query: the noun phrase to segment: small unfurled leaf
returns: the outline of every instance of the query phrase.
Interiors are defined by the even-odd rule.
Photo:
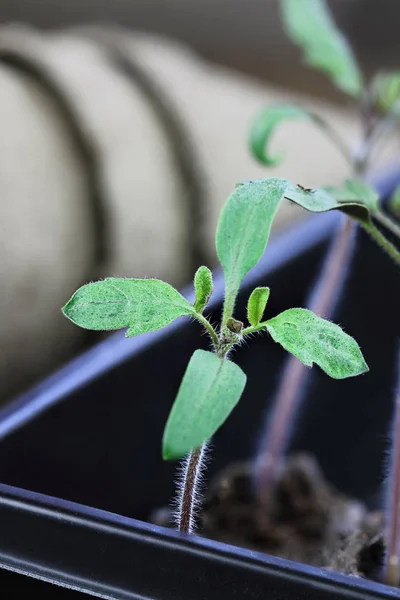
[[[247,316],[249,323],[253,326],[257,325],[261,322],[265,309],[270,293],[270,288],[266,287],[258,287],[254,289],[249,298],[247,308]]]
[[[212,437],[227,418],[241,397],[246,381],[246,376],[239,366],[225,359],[218,358],[215,354],[201,350],[196,350],[193,355],[188,365],[166,425],[163,438],[163,458],[167,460],[180,458]]]
[[[240,335],[243,329],[243,322],[240,321],[231,317],[227,320],[227,321],[226,325],[229,331],[235,334]]]
[[[282,345],[287,351],[291,353],[307,366],[312,366],[314,362],[331,377],[337,379],[353,377],[369,370],[357,342],[337,325],[318,316],[306,309],[298,308],[293,308],[285,311],[265,323],[266,328],[274,340]]]
[[[271,225],[281,200],[289,183],[286,179],[270,178],[241,183],[228,199],[221,213],[216,235],[216,247],[218,256],[223,268],[226,284],[224,313],[227,318],[231,316],[235,300],[241,281],[248,271],[257,264],[264,252],[268,241]]]
[[[296,105],[282,105],[262,109],[255,119],[250,130],[250,140],[249,138],[250,149],[255,158],[263,164],[271,167],[276,166],[282,162],[283,158],[283,154],[273,157],[268,152],[268,145],[273,134],[277,126],[284,121],[301,119],[318,121],[318,119],[308,110]]]
[[[163,328],[179,316],[195,314],[194,308],[178,291],[168,284],[162,281],[154,279],[138,279],[108,278],[104,280],[87,284],[78,289],[62,310],[65,315],[76,324],[84,328],[94,330],[112,330],[129,327],[126,336],[130,337]]]
[[[194,307],[197,313],[202,313],[207,304],[212,293],[213,288],[213,284],[212,273],[206,266],[201,266],[196,272],[195,276],[194,281],[196,296]]]
[[[353,97],[360,97],[363,87],[363,79],[352,51],[344,36],[335,25],[325,0],[281,0],[282,13],[286,31],[291,40],[301,47],[304,52],[304,57],[307,64],[321,70],[331,78],[337,87]]]
[[[384,115],[392,111],[396,116],[400,115],[400,71],[395,71],[393,72],[382,72],[377,74],[374,78],[371,85],[371,89],[376,106]]]

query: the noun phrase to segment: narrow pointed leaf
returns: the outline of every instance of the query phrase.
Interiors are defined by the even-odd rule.
[[[360,97],[363,87],[363,79],[352,51],[347,41],[335,24],[325,0],[281,0],[282,14],[286,31],[291,40],[303,49],[305,62],[309,65],[322,71],[330,77],[339,89],[354,97]]]
[[[147,332],[163,328],[179,316],[195,314],[194,308],[180,293],[167,283],[154,279],[135,279],[109,278],[102,281],[87,284],[78,289],[63,309],[63,313],[76,324],[84,328],[94,330],[112,330],[129,327],[126,336],[131,337]]]
[[[368,371],[368,367],[356,341],[342,330],[339,326],[316,315],[307,309],[293,308],[285,311],[265,323],[266,328],[275,342],[280,343],[287,351],[291,353],[307,366],[312,366],[314,362],[331,377],[337,379],[352,377]]]
[[[261,322],[265,309],[270,293],[270,288],[266,287],[259,287],[254,289],[249,298],[247,308],[247,316],[249,323],[253,326],[257,325]]]
[[[281,163],[284,157],[282,153],[274,157],[269,154],[268,149],[268,145],[277,126],[282,122],[290,120],[317,120],[311,112],[297,105],[281,105],[262,109],[255,119],[251,127],[249,143],[251,152],[258,161],[267,166],[273,167]]]
[[[276,178],[268,178],[240,184],[229,197],[221,213],[216,235],[216,247],[218,256],[223,268],[226,282],[225,303],[225,312],[226,318],[230,317],[241,281],[248,271],[257,264],[264,252],[268,241],[271,225],[281,200],[288,185],[288,180]]]
[[[195,275],[194,281],[196,296],[194,307],[197,313],[202,313],[208,302],[212,292],[213,288],[213,282],[211,270],[204,266],[200,266]]]
[[[246,381],[246,376],[239,366],[225,359],[220,359],[213,353],[197,349],[193,355],[188,365],[166,425],[163,438],[163,459],[179,459],[193,449],[197,448],[205,441],[211,438],[227,418],[241,397]]]

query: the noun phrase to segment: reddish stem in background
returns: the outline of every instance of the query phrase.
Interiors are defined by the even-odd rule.
[[[389,473],[388,500],[388,507],[386,513],[386,543],[387,549],[384,574],[386,583],[396,588],[399,584],[399,570],[400,504],[400,351],[399,354],[399,364],[398,387],[395,399],[393,426],[393,442],[391,450],[391,463]]]
[[[306,380],[310,371],[300,361],[291,355],[287,360],[277,395],[273,403],[272,413],[262,439],[255,466],[255,480],[260,505],[265,506],[268,501],[271,487],[274,483],[291,433],[290,423],[294,423],[297,412],[303,398]],[[356,228],[355,222],[346,217],[344,223],[335,236],[323,268],[314,288],[308,308],[320,316],[326,318],[331,316],[345,280],[353,246],[354,233]]]

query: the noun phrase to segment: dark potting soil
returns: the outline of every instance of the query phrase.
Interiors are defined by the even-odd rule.
[[[383,539],[383,514],[378,511],[370,512],[362,502],[342,494],[327,481],[313,456],[306,454],[295,454],[287,459],[281,469],[276,482],[264,506],[260,507],[255,495],[254,480],[251,463],[239,463],[230,465],[214,477],[206,491],[198,521],[198,535],[288,559],[361,577],[378,579],[381,569],[385,551]],[[154,513],[149,520],[162,525],[171,525],[172,510],[164,509]]]

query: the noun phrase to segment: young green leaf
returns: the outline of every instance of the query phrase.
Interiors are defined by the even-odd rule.
[[[376,195],[372,191],[370,195],[362,193],[363,201],[357,200],[343,200],[353,193],[353,197],[357,197],[354,191],[359,191],[362,183],[354,185],[351,193],[335,188],[304,190],[298,186],[288,185],[285,194],[285,198],[295,203],[312,212],[322,212],[336,209],[346,214],[357,221],[361,226],[392,259],[398,264],[400,264],[400,252],[376,226],[371,217],[370,213],[386,227],[390,229],[395,235],[399,236],[398,227],[380,212]],[[341,199],[335,199],[335,195]]]
[[[333,188],[323,189],[319,188],[306,190],[298,186],[288,185],[285,192],[285,198],[293,202],[311,212],[324,212],[332,210],[339,210],[361,222],[369,220],[369,208],[358,199],[345,200],[343,199],[336,199],[335,194],[339,194],[337,188]]]
[[[212,274],[210,270],[205,266],[201,266],[196,272],[195,276],[194,281],[196,296],[194,307],[197,313],[202,313],[208,302],[212,292],[213,288],[213,283]]]
[[[345,156],[349,160],[349,151],[344,142],[332,128],[318,115],[300,106],[292,104],[287,105],[280,105],[262,109],[255,119],[251,126],[249,140],[250,150],[255,158],[264,165],[271,167],[279,165],[282,161],[284,157],[282,153],[277,156],[273,157],[269,154],[267,147],[276,128],[282,121],[295,120],[307,120],[318,126],[331,140]]]
[[[272,167],[279,165],[283,159],[283,154],[273,157],[267,152],[267,146],[276,128],[282,121],[303,119],[308,120],[313,120],[315,116],[306,109],[296,105],[281,105],[262,109],[255,119],[250,129],[250,137],[249,139],[250,149],[255,158],[264,165]]]
[[[260,259],[266,247],[272,222],[286,188],[289,184],[287,180],[276,178],[268,178],[240,184],[229,197],[221,213],[216,235],[216,247],[218,256],[223,268],[226,284],[223,324],[232,314],[235,300],[241,282],[244,276]]]
[[[255,326],[261,322],[270,293],[270,288],[266,287],[258,287],[254,289],[249,298],[247,308],[247,317],[250,325]]]
[[[97,330],[112,330],[129,327],[125,337],[130,337],[163,328],[179,316],[186,315],[195,315],[194,307],[175,289],[165,282],[154,279],[138,279],[108,278],[104,280],[87,284],[78,289],[63,308],[63,313],[76,324],[86,329]]]
[[[378,199],[379,201],[379,195],[376,190],[363,181],[358,179],[353,179],[351,180],[347,179],[342,189],[331,186],[325,186],[323,189],[341,203],[357,202],[363,204],[371,211],[375,212],[379,210]]]
[[[163,456],[164,460],[178,459],[199,446],[205,441],[211,438],[227,418],[241,397],[246,381],[246,376],[239,366],[225,359],[218,358],[215,354],[201,350],[196,350],[193,355],[188,365],[172,408],[165,429],[163,439]]]
[[[395,71],[393,72],[382,72],[377,74],[374,78],[371,85],[371,89],[375,103],[379,110],[384,114],[392,112],[397,116],[400,115],[400,71]]]
[[[266,322],[265,326],[272,338],[307,366],[311,366],[315,363],[332,378],[341,379],[356,376],[369,370],[357,342],[337,325],[318,316],[306,309],[298,308],[293,308],[285,311]]]
[[[311,66],[321,70],[330,77],[339,89],[354,97],[360,97],[363,87],[363,79],[352,51],[343,34],[337,29],[325,0],[281,0],[282,13],[286,32],[293,42],[300,46],[304,52],[305,61]]]

